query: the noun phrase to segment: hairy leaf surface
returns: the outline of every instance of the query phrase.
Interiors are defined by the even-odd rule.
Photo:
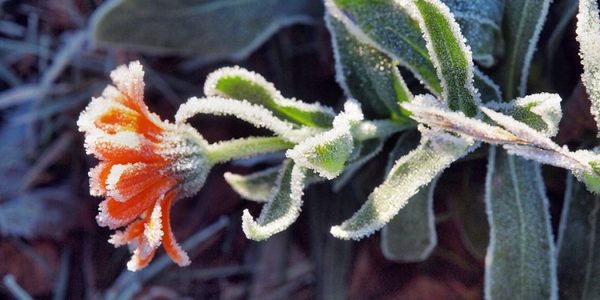
[[[277,166],[246,175],[240,175],[227,172],[224,175],[225,180],[232,188],[235,191],[242,197],[246,199],[258,202],[264,202],[268,201],[271,190],[275,187],[280,172],[281,166]]]
[[[487,299],[557,299],[557,289],[555,249],[551,228],[549,209],[539,165],[507,154],[503,151],[492,147],[490,151],[486,181],[486,206],[491,232],[486,262],[485,279],[485,294]]]
[[[340,225],[331,228],[331,233],[336,237],[344,239],[353,239],[357,240],[369,235],[380,229],[387,223],[406,205],[408,200],[453,162],[467,153],[471,149],[474,143],[472,139],[459,137],[437,130],[430,130],[420,126],[422,134],[420,145],[408,154],[397,160],[394,166],[383,183],[372,192],[367,201],[351,218],[345,221]]]
[[[541,30],[546,18],[551,0],[512,0],[506,1],[503,20],[503,31],[506,51],[505,58],[501,65],[503,91],[507,100],[513,99],[517,96],[524,96],[526,92],[526,88],[530,65],[534,54]]]
[[[151,6],[144,0],[113,0],[106,3],[94,14],[91,28],[93,41],[98,44],[115,45],[162,53],[191,54],[201,56],[206,63],[219,59],[227,59],[242,60],[282,27],[296,23],[307,23],[320,14],[318,5],[311,1],[295,0],[250,0],[246,1],[224,0],[190,0],[172,1],[168,0],[154,1]]]
[[[204,86],[204,92],[206,96],[218,96],[240,100],[245,100],[251,103],[262,106],[272,111],[275,116],[281,119],[301,125],[317,127],[331,127],[335,114],[331,108],[323,106],[317,103],[311,104],[294,99],[290,99],[284,98],[274,85],[258,74],[239,67],[224,67],[213,72],[208,76]]]
[[[600,255],[598,251],[600,245],[600,219],[598,215],[600,208],[597,196],[589,193],[583,184],[576,181],[569,175],[567,180],[564,203],[558,234],[558,265],[559,291],[561,299],[600,299]]]
[[[597,43],[600,38],[600,19],[597,1],[593,0],[580,0],[579,5],[579,12],[577,16],[577,39],[580,45],[580,53],[581,59],[584,69],[582,76],[582,80],[585,86],[591,102],[591,112],[596,121],[598,129],[600,126],[600,45]]]
[[[473,84],[473,63],[470,49],[466,46],[458,25],[447,7],[438,0],[414,0],[418,13],[419,22],[431,58],[436,68],[438,76],[442,84],[442,100],[453,110],[460,110],[470,117],[474,116],[478,113],[477,105],[480,101],[478,93]]]
[[[412,96],[392,59],[368,43],[361,42],[358,38],[352,35],[341,21],[327,13],[325,19],[332,36],[332,40],[336,62],[336,79],[348,97],[355,98],[361,102],[367,116],[374,117],[390,117],[394,119],[401,119],[406,118],[406,113],[401,111],[399,103],[409,100]]]
[[[417,262],[427,259],[437,244],[437,237],[435,229],[435,218],[433,207],[434,190],[437,182],[437,178],[435,178],[407,201],[406,206],[399,211],[383,228],[381,238],[381,243],[382,251],[385,257],[391,260],[405,262]],[[418,146],[419,138],[416,132],[403,135],[397,142],[388,159],[388,172],[393,166],[395,161],[409,152],[413,149]]]
[[[291,161],[286,161],[280,171],[277,181],[277,186],[273,188],[267,202],[263,208],[258,219],[254,219],[248,210],[244,210],[242,218],[242,228],[247,238],[258,241],[266,239],[275,234],[284,230],[292,224],[298,217],[302,203],[303,189],[305,185],[306,169],[296,165]]]

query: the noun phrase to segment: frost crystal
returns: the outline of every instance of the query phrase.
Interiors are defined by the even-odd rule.
[[[580,45],[580,52],[581,60],[584,70],[582,75],[582,79],[590,98],[591,104],[591,111],[596,121],[598,128],[600,128],[600,46],[598,42],[600,38],[600,24],[599,13],[596,0],[580,0],[579,5],[579,12],[577,16],[577,39]]]

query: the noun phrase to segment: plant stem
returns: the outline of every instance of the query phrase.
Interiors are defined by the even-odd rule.
[[[227,162],[234,159],[245,158],[255,155],[268,153],[288,149],[294,146],[294,144],[279,137],[251,137],[245,138],[224,141],[209,145],[208,152],[208,158],[210,162],[214,164]]]

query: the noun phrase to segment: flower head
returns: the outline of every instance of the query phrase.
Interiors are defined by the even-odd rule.
[[[109,85],[100,97],[93,99],[81,114],[77,123],[80,131],[84,132],[86,152],[93,155],[100,160],[99,164],[90,170],[90,193],[94,196],[101,196],[107,198],[99,204],[99,212],[96,218],[99,225],[113,229],[125,227],[113,234],[109,242],[117,246],[128,244],[134,253],[127,265],[130,270],[134,271],[145,267],[151,260],[158,246],[162,243],[168,255],[180,266],[188,265],[190,261],[187,255],[177,243],[171,230],[169,215],[172,203],[178,199],[194,194],[200,189],[211,166],[206,157],[206,148],[208,144],[192,127],[186,124],[172,124],[162,120],[156,115],[150,112],[144,102],[144,73],[140,62],[132,62],[128,66],[122,65],[112,72],[110,76],[115,86]]]

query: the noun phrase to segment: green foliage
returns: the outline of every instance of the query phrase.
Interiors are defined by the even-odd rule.
[[[102,45],[114,45],[148,51],[152,53],[173,53],[199,56],[206,62],[224,58],[238,60],[244,58],[282,27],[296,23],[307,23],[320,14],[318,3],[312,1],[298,0],[291,1],[281,0],[254,0],[250,1],[192,0],[170,1],[171,0],[154,1],[150,6],[145,0],[110,0],[94,13],[91,30],[93,42]]]

